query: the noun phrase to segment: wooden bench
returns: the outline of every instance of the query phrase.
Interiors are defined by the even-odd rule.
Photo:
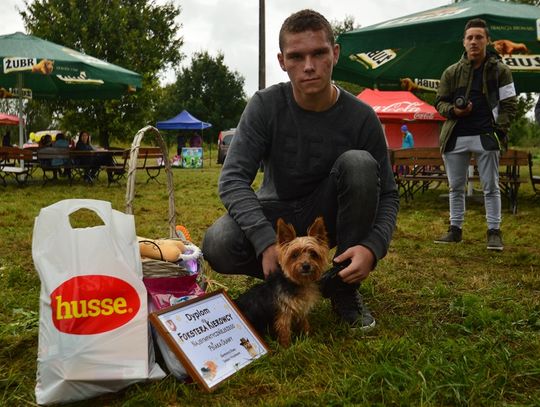
[[[88,172],[95,167],[92,160],[92,152],[71,150],[67,148],[49,147],[37,149],[37,161],[43,173],[43,185],[52,180],[57,180],[59,175],[64,175],[69,181],[70,186],[76,178],[84,179]],[[93,179],[88,180],[93,182]]]
[[[129,157],[129,150],[94,150],[90,151],[72,150],[64,148],[47,147],[37,150],[37,160],[43,172],[43,176],[44,184],[52,179],[57,179],[59,174],[65,174],[71,185],[73,180],[80,179],[88,183],[94,183],[98,177],[101,170],[105,170],[108,175],[108,184],[118,180],[122,177],[125,172],[126,162]],[[118,164],[113,158],[117,155],[121,155],[123,162]]]
[[[536,195],[540,195],[540,175],[534,175],[533,170],[533,158],[532,153],[529,153],[528,157],[529,165],[529,173],[532,186],[534,191]]]
[[[21,149],[17,147],[0,147],[0,178],[4,186],[8,186],[6,179],[9,175],[13,177],[19,185],[25,184],[30,176],[33,169],[34,156],[31,150]]]
[[[437,186],[442,182],[447,182],[447,177],[444,168],[444,164],[442,157],[438,148],[415,148],[411,149],[406,149],[394,150],[390,152],[391,161],[397,186],[400,191],[400,196],[405,198],[405,200],[412,199],[417,192],[423,192],[435,183]]]
[[[98,178],[101,171],[103,170],[107,171],[108,185],[125,172],[125,163],[120,167],[115,160],[116,156],[124,154],[124,150],[114,149],[109,150],[99,149],[97,150],[91,150],[87,151],[83,150],[71,150],[70,152],[71,164],[75,178],[79,178],[88,183],[94,183]]]
[[[73,171],[73,178],[76,179],[81,180],[89,184],[93,184],[98,179],[101,168],[101,163],[100,152],[95,150],[70,150],[70,158]]]
[[[504,171],[500,169],[499,174],[499,183],[501,188],[501,192],[505,194],[509,202],[510,208],[513,214],[517,214],[518,194],[519,188],[522,183],[526,183],[529,181],[520,175],[520,167],[529,167],[529,153],[525,151],[509,149],[501,155],[499,163],[500,167],[505,167]]]
[[[73,167],[69,148],[47,147],[38,149],[36,152],[37,156],[37,162],[38,162],[43,174],[43,184],[46,184],[49,180],[57,179],[59,174],[65,174],[67,177],[71,185],[73,179],[71,171]]]
[[[444,168],[444,163],[438,147],[433,148],[419,148],[394,150],[390,154],[396,182],[400,191],[400,195],[407,200],[412,199],[417,192],[423,192],[435,183],[447,182],[447,177]],[[517,213],[518,192],[521,183],[528,182],[520,176],[520,167],[529,165],[529,156],[527,152],[518,150],[508,150],[500,156],[500,166],[499,177],[501,192],[507,197],[512,213]],[[469,176],[469,181],[479,181],[479,175]],[[470,165],[476,167],[476,160],[472,157]]]
[[[120,180],[125,177],[127,170],[127,165],[129,161],[130,155],[130,148],[125,150],[120,150],[116,151],[113,155],[113,163],[110,165],[105,165],[101,166],[102,170],[107,172],[108,176],[108,187],[113,183],[120,184]]]
[[[139,147],[138,153],[137,170],[145,170],[148,176],[147,183],[151,180],[155,180],[156,182],[160,183],[157,178],[164,167],[164,159],[166,159],[162,151],[159,147]]]

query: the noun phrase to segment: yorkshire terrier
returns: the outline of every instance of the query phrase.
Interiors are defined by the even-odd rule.
[[[285,223],[280,217],[277,223],[277,238],[278,260],[280,269],[271,274],[263,283],[256,285],[238,297],[235,302],[244,315],[258,332],[262,334],[267,332],[277,337],[278,343],[285,348],[290,345],[293,328],[298,328],[304,334],[309,334],[308,314],[320,298],[320,293],[318,281],[328,264],[329,247],[327,233],[322,216],[318,217],[309,228],[306,236],[297,237],[293,226]]]

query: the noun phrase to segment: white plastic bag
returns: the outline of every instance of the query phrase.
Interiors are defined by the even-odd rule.
[[[147,317],[147,294],[142,279],[142,269],[133,216],[112,209],[111,204],[105,201],[68,199],[42,209],[35,221],[32,246],[33,261],[41,279],[39,340],[36,393],[37,404],[48,404],[80,400],[119,390],[128,385],[142,380],[162,378],[164,374],[152,358],[149,362],[149,335]],[[70,223],[69,215],[80,209],[93,210],[103,221],[102,225],[83,228],[73,228]]]

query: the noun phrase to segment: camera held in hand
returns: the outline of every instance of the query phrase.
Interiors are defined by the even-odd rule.
[[[466,109],[469,103],[469,100],[464,96],[457,96],[454,100],[454,106],[459,109]]]

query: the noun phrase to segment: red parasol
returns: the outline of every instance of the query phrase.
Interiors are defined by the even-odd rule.
[[[16,116],[3,113],[0,113],[0,125],[18,125],[19,123],[19,118]]]

